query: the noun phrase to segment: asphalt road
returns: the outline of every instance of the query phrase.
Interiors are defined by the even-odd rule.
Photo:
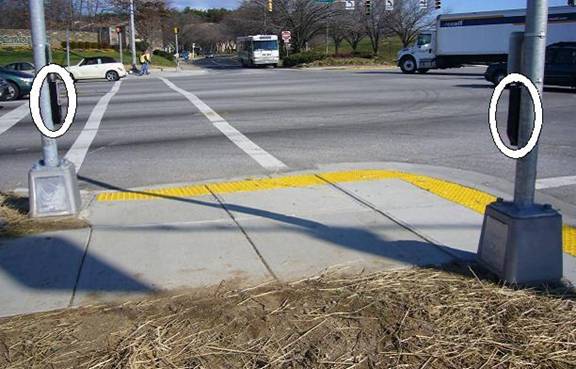
[[[313,70],[241,69],[228,59],[202,60],[203,74],[166,75],[167,83],[157,77],[124,79],[107,106],[95,108],[102,97],[111,91],[113,84],[99,81],[78,83],[79,106],[74,125],[67,134],[58,140],[60,154],[64,157],[77,140],[76,155],[87,147],[79,172],[82,188],[96,189],[137,187],[266,174],[277,171],[307,169],[334,163],[399,162],[436,165],[478,172],[513,181],[514,161],[503,156],[493,143],[488,127],[488,104],[493,87],[482,78],[483,68],[469,68],[407,76],[396,70]],[[544,94],[544,126],[539,149],[539,178],[576,176],[576,92],[563,89],[547,89]],[[40,136],[28,116],[1,133],[4,116],[27,101],[0,104],[0,189],[4,191],[27,187],[27,171],[41,156]],[[576,206],[576,185],[553,186],[541,191]],[[85,129],[86,122],[93,111],[102,110],[104,117]],[[501,111],[500,120],[504,123],[505,115]]]

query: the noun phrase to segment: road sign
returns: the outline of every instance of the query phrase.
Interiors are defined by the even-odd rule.
[[[388,11],[393,11],[394,9],[394,0],[386,0],[385,6],[385,10]]]
[[[291,32],[289,31],[282,31],[281,35],[282,39],[285,43],[289,43],[289,42],[291,39]]]
[[[355,0],[345,0],[345,9],[348,10],[354,10],[355,8]]]

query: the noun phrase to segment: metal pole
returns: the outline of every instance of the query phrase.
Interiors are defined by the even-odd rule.
[[[67,66],[70,66],[70,33],[69,26],[67,26],[66,33],[66,54]]]
[[[120,56],[120,60],[121,64],[125,64],[123,62],[123,42],[122,40],[123,36],[123,32],[118,32],[119,48]]]
[[[136,69],[136,50],[135,35],[135,31],[134,10],[134,0],[130,0],[130,18],[131,36],[131,40],[132,62],[132,70]]]
[[[175,33],[175,52],[178,56],[179,52],[178,35],[178,33]]]
[[[175,45],[176,63],[176,70],[179,71],[179,60],[180,62],[179,53],[178,36],[178,32],[175,32]]]
[[[329,39],[329,25],[327,21],[326,26],[325,43],[326,44],[325,51],[326,56],[327,56],[329,52],[328,48],[329,49],[328,45]]]
[[[70,28],[72,20],[73,7],[72,0],[70,0],[68,10],[68,17],[66,29],[66,52],[67,66],[70,66]]]
[[[533,82],[542,96],[546,46],[546,38],[548,14],[548,0],[527,0],[527,6],[526,25],[524,38],[523,67],[523,74]],[[528,208],[534,205],[535,185],[537,174],[538,144],[530,153],[516,162],[516,170],[514,202],[518,208]],[[529,93],[524,89],[522,96],[519,131],[519,147],[525,146],[531,136],[534,119],[534,108]]]
[[[31,0],[30,5],[31,27],[33,50],[35,67],[37,72],[44,67],[47,63],[46,51],[48,46],[45,27],[44,2],[39,0]],[[42,140],[43,162],[45,166],[52,167],[57,167],[59,164],[58,153],[56,140],[42,135]],[[52,118],[52,114],[48,83],[45,82],[42,87],[40,97],[40,106],[44,124],[49,130],[54,130],[54,124]]]

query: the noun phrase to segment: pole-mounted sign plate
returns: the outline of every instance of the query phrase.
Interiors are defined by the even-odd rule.
[[[281,35],[282,39],[285,43],[289,43],[289,42],[291,39],[291,32],[289,31],[282,31]]]

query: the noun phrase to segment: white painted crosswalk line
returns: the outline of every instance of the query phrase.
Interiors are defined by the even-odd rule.
[[[77,172],[79,171],[84,161],[88,151],[97,133],[102,120],[103,116],[106,111],[110,101],[118,91],[122,81],[116,81],[110,91],[100,99],[92,111],[82,131],[64,158],[73,163]]]
[[[562,177],[546,178],[536,180],[536,189],[540,189],[555,188],[565,186],[576,185],[576,176],[566,176]]]
[[[232,126],[218,114],[194,94],[178,87],[167,79],[159,77],[167,86],[184,96],[202,112],[220,132],[222,132],[225,136],[264,168],[271,171],[288,168],[285,164],[260,147]]]
[[[0,135],[9,129],[25,117],[30,113],[29,106],[27,103],[25,103],[0,117]]]

